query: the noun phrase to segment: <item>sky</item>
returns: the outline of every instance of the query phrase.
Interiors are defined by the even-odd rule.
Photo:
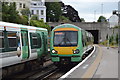
[[[97,21],[99,17],[99,16],[103,15],[103,16],[107,18],[105,19],[109,19],[112,15],[113,10],[118,10],[118,3],[120,0],[60,0],[66,4],[64,5],[70,5],[75,8],[78,12],[80,18],[84,18],[85,20],[85,22],[90,22]]]

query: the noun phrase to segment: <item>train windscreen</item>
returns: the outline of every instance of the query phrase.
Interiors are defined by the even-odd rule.
[[[54,34],[54,46],[68,47],[69,46],[77,46],[78,38],[78,31],[56,31]]]

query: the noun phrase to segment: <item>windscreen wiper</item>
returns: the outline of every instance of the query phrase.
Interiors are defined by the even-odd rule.
[[[71,46],[72,45],[71,41],[67,38],[66,37],[67,42],[68,40]]]
[[[57,45],[61,45],[62,42],[65,42],[65,36],[60,43]]]

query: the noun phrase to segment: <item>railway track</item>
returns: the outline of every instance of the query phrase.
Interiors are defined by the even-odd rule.
[[[57,70],[42,78],[40,79],[43,80],[49,80],[58,79],[68,71],[62,71],[58,69]]]
[[[44,74],[41,72],[44,72],[46,70],[50,70],[51,67],[52,69],[55,68],[57,67],[55,66],[54,65],[49,59],[47,62],[45,62],[43,67],[41,68],[36,69],[29,71],[23,71],[19,73],[15,74],[13,74],[2,79],[3,80],[7,80],[5,79],[10,80],[14,80],[18,79],[22,80],[26,80],[35,75],[39,73],[42,74]],[[52,68],[52,67],[53,67],[54,68]]]
[[[16,79],[25,80],[45,80],[48,79],[46,80],[51,79],[58,79],[59,78],[67,72],[70,70],[64,70],[66,71],[58,69],[53,63],[49,63],[51,64],[46,63],[44,68],[35,70],[34,71],[24,72],[14,75],[8,77],[3,79],[3,80],[7,80],[5,79],[10,80],[18,80]]]
[[[45,80],[58,79],[66,73],[73,67],[75,66],[75,65],[70,68],[66,70],[62,69],[64,70],[59,69],[49,60],[44,63],[44,67],[42,68],[38,68],[40,69],[33,70],[26,72],[22,72],[18,74],[15,74],[4,79],[2,80],[7,80],[5,79],[10,80],[14,80],[18,79],[23,80]],[[92,50],[94,49],[90,50],[90,53]]]

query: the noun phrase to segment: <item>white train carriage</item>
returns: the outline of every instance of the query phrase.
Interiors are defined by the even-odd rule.
[[[3,72],[2,73],[3,75],[1,76],[12,74],[10,73],[15,73],[20,71],[24,69],[26,66],[27,64],[29,69],[31,65],[34,65],[32,61],[36,61],[40,64],[44,63],[43,62],[43,58],[46,54],[47,56],[47,48],[48,50],[47,43],[47,36],[48,34],[47,29],[34,27],[30,26],[20,25],[11,23],[1,22],[0,23],[0,70],[1,68]]]

